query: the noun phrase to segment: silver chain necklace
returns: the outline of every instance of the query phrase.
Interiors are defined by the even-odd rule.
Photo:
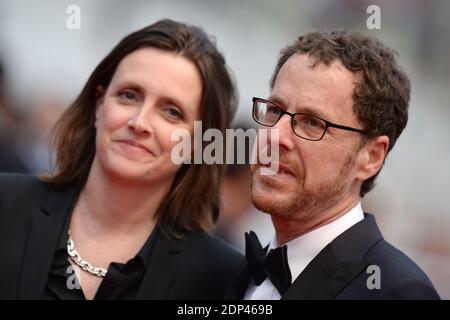
[[[81,257],[76,250],[72,239],[69,230],[68,234],[69,236],[67,242],[67,252],[71,261],[72,261],[82,269],[89,273],[90,273],[99,277],[105,277],[107,272],[107,269],[97,267],[93,266],[88,262],[82,259]]]

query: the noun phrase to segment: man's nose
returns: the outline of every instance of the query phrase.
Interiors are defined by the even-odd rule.
[[[292,150],[294,147],[294,143],[293,139],[295,139],[296,138],[294,134],[292,129],[291,118],[288,114],[284,114],[274,126],[269,129],[274,130],[279,130],[279,135],[278,142],[280,147],[283,147],[288,150]],[[272,137],[271,139],[272,134],[269,134],[269,142],[272,143]]]

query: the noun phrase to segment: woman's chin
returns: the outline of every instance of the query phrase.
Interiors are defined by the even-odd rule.
[[[99,168],[110,177],[122,181],[128,181],[131,183],[156,183],[159,181],[165,181],[175,176],[178,169],[175,165],[173,167],[169,167],[167,161],[157,161],[144,163],[141,161],[136,161],[117,154],[110,154],[105,157],[99,156],[98,160]]]
[[[130,161],[116,161],[102,166],[104,170],[103,170],[106,174],[110,176],[118,179],[133,182],[143,182],[147,179],[148,181],[149,172],[152,171],[150,167],[146,166],[141,163],[134,163]]]

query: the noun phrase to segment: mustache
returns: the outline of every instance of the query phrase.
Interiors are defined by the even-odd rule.
[[[287,167],[295,176],[299,177],[301,173],[301,170],[298,161],[294,160],[290,154],[288,153],[284,151],[284,152],[280,150],[279,154],[279,158],[277,162],[278,162],[280,166],[285,167]],[[255,169],[265,166],[268,166],[261,163],[259,157],[256,160]]]

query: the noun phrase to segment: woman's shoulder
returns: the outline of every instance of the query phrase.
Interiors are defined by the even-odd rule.
[[[238,250],[214,235],[204,232],[199,231],[197,232],[189,232],[185,234],[185,248],[192,254],[198,254],[212,263],[233,268],[239,268],[243,261],[244,257],[242,253],[238,251]]]
[[[36,175],[34,174],[20,173],[16,173],[0,172],[0,184],[9,183],[23,183],[21,184],[28,183],[32,183],[41,182],[40,178]]]
[[[223,299],[231,282],[236,276],[242,268],[245,260],[241,253],[220,239],[205,232],[197,231],[184,231],[182,237],[175,240],[170,240],[173,246],[179,254],[176,259],[178,266],[175,280],[170,290],[169,299],[208,299]]]
[[[204,232],[188,232],[185,237],[184,247],[182,251],[183,272],[185,276],[190,278],[193,283],[200,287],[208,288],[209,286],[213,286],[215,291],[219,292],[221,296],[225,294],[226,289],[231,282],[242,268],[244,264],[245,258],[239,251],[215,236]]]
[[[41,206],[43,197],[45,193],[46,184],[35,175],[4,173],[0,173],[0,224],[8,225],[11,230],[17,230],[26,225],[38,210],[36,209]]]
[[[23,207],[24,205],[36,203],[41,201],[42,196],[47,188],[47,184],[41,180],[36,175],[28,174],[4,173],[0,173],[0,207],[4,210],[9,207],[12,208]]]
[[[38,176],[30,174],[22,174],[0,173],[0,211],[27,211],[31,208],[41,207],[46,210],[54,210],[58,208],[64,208],[71,203],[73,197],[79,189],[76,185],[60,186],[53,185],[43,180]]]
[[[31,174],[9,173],[0,173],[0,196],[4,196],[5,194],[13,196],[13,195],[26,193],[29,191],[34,191],[39,189],[43,189],[46,187],[46,183],[41,180],[38,176]]]

